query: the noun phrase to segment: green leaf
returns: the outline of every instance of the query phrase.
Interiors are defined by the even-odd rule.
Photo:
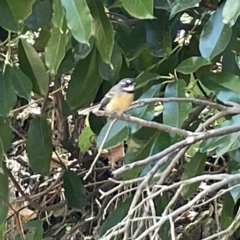
[[[58,69],[57,77],[58,76],[60,76],[65,73],[73,69],[76,65],[77,64],[74,58],[74,55],[71,48],[65,55],[65,56],[60,65]]]
[[[51,28],[50,24],[47,24],[40,28],[42,29],[38,31],[41,33],[39,33],[39,37],[35,40],[34,47],[37,48],[45,48],[47,44],[50,37],[50,32]]]
[[[240,69],[240,52],[235,52],[235,60],[239,69]]]
[[[169,14],[167,11],[163,10],[157,10],[156,9],[155,14],[157,17],[157,19],[150,20],[146,20],[146,41],[147,47],[151,55],[157,57],[165,57],[169,55],[170,55],[172,48],[172,42],[170,33],[169,22],[168,23]]]
[[[32,119],[28,130],[27,141],[27,151],[31,168],[36,172],[43,175],[48,175],[50,167],[52,152],[52,145],[51,138],[52,136],[47,121],[45,117],[37,117],[33,119]]]
[[[177,13],[187,9],[192,8],[198,3],[202,0],[185,0],[181,1],[177,0],[169,0],[167,1],[170,5],[171,9],[171,17],[172,17]]]
[[[108,230],[119,223],[127,214],[132,201],[132,198],[129,198],[124,201],[119,203],[117,206],[117,208],[112,211],[111,212],[107,218],[102,225],[99,231],[99,237],[103,236],[107,231]]]
[[[2,139],[3,147],[5,152],[9,149],[11,145],[12,135],[11,131],[10,124],[9,120],[2,117],[0,117],[0,138]]]
[[[220,222],[222,229],[224,230],[229,227],[229,226],[232,222],[234,218],[234,209],[235,203],[230,193],[228,192],[226,193],[225,193],[223,202],[222,206],[223,206],[221,213]]]
[[[125,164],[131,163],[136,161],[144,159],[150,155],[150,152],[153,144],[155,140],[158,136],[158,131],[154,130],[156,129],[142,127],[144,128],[140,128],[137,132],[130,136],[129,140],[128,141],[128,146],[124,161]],[[124,179],[133,179],[136,177],[138,177],[143,168],[144,167],[138,167],[133,169],[132,169],[124,174]]]
[[[95,136],[90,127],[88,126],[89,127],[85,127],[79,136],[78,141],[78,145],[82,153],[85,153],[89,148],[89,147],[93,145],[93,141],[95,138]]]
[[[139,21],[132,30],[130,27],[125,24],[121,22],[118,25],[116,35],[119,45],[122,49],[126,58],[129,60],[135,59],[137,57],[142,53],[145,48],[146,50],[146,36],[145,25],[146,25],[144,21]]]
[[[52,27],[49,40],[45,48],[45,62],[50,71],[50,72],[54,77],[56,74],[61,62],[63,59],[65,55],[65,47],[67,43],[67,36],[65,32],[61,32],[60,29],[53,26]]]
[[[29,30],[36,31],[45,24],[49,22],[51,18],[52,14],[52,4],[50,0],[43,0],[45,1],[40,0],[36,0],[33,5],[32,9],[32,13],[28,17],[25,22],[26,28]]]
[[[226,25],[222,22],[222,10],[223,9],[219,8],[211,16],[205,25],[201,33],[200,38],[199,48],[202,56],[203,57],[209,60],[213,59],[216,56],[224,50],[229,42],[231,37],[232,31],[230,27]]]
[[[43,238],[43,222],[38,220],[33,221],[36,222],[35,227],[36,227],[35,230],[34,236],[33,240],[38,240]]]
[[[0,17],[1,15],[0,22],[0,26],[11,31],[16,32],[22,29],[23,27],[23,23],[24,21],[31,12],[33,3],[34,3],[34,0],[24,1],[26,0],[10,0],[12,1],[6,0],[1,0],[0,3]]]
[[[115,83],[116,81],[119,77],[119,73],[122,66],[122,54],[120,48],[117,43],[118,42],[115,42],[111,58],[112,68],[101,60],[100,61],[98,69],[99,73],[102,78],[111,82],[111,83]]]
[[[176,137],[170,136],[172,135],[166,132],[158,131],[156,136],[152,144],[149,155],[150,156],[154,155],[160,152],[168,147],[172,144],[176,142]],[[141,172],[140,175],[142,177],[146,176],[149,172],[155,166],[156,162],[157,161],[155,161],[146,165]],[[170,163],[166,163],[158,169],[157,173],[160,173],[164,171],[168,165]]]
[[[94,44],[94,39],[92,36],[89,40],[89,44],[78,43],[76,47],[75,46],[74,57],[75,61],[78,62],[78,61],[83,59],[87,57],[90,52],[92,51]]]
[[[88,41],[90,37],[92,25],[92,17],[90,13],[90,11],[87,5],[86,0],[80,0],[82,1],[76,0],[61,0],[61,2],[64,8],[65,8],[66,14],[67,25],[69,29],[70,29],[73,36],[76,40],[82,43],[88,43]]]
[[[98,67],[96,63],[98,58],[97,57],[97,52],[95,48],[94,48],[91,54],[90,54],[84,59],[80,61],[79,62],[74,70],[69,83],[67,91],[67,98],[66,100],[71,110],[78,108],[84,107],[88,107],[93,101],[96,95],[98,89],[102,81],[102,80],[99,76],[98,71]]]
[[[158,135],[154,142],[153,143],[150,151],[150,155],[154,155],[160,152],[168,147],[172,144],[176,142],[176,138],[172,136],[168,133],[167,132],[159,131]]]
[[[10,76],[10,75],[7,70],[4,75],[4,77],[0,72],[0,115],[3,116],[7,116],[16,103],[17,99],[16,95],[13,88]]]
[[[206,154],[204,153],[197,152],[192,158],[191,161],[187,164],[185,169],[182,175],[181,179],[182,181],[185,180],[198,176],[203,173],[205,165],[206,158]],[[185,186],[184,187],[181,193],[184,199],[190,198],[196,191],[198,187],[200,184],[200,182],[196,182]]]
[[[63,8],[61,4],[61,0],[53,0],[53,10],[52,21],[53,25],[61,31],[62,30],[63,30],[64,19],[65,13]]]
[[[3,240],[4,238],[4,234],[5,230],[4,232],[5,228],[5,221],[4,223],[0,225],[0,239]]]
[[[193,56],[194,57],[190,57],[181,62],[177,67],[176,70],[177,71],[184,74],[189,74],[194,72],[198,70],[200,67],[205,66],[211,64],[211,62],[210,62],[204,58],[203,57]]]
[[[202,142],[199,148],[201,152],[208,152],[214,149],[214,152],[215,150],[217,156],[219,157],[223,155],[228,152],[239,149],[240,147],[240,132],[236,132],[236,133],[227,134],[219,137],[213,138],[211,138]],[[240,124],[240,115],[235,115],[237,116],[233,116],[231,120],[227,120],[223,122],[219,126],[219,128],[229,126],[235,126]]]
[[[178,127],[180,128],[184,121],[188,116],[188,115],[192,109],[192,107],[191,103],[184,103],[173,102],[169,103],[164,103],[163,106],[163,123],[171,126]],[[177,81],[169,83],[166,88],[165,93],[165,97],[185,97],[185,89],[186,85],[184,80],[179,79]]]
[[[63,179],[63,187],[65,190],[65,196],[69,204],[72,208],[80,210],[84,208],[86,206],[87,202],[86,196],[85,192],[84,187],[78,175],[75,173],[69,170],[67,170],[64,172]]]
[[[30,101],[31,98],[32,84],[31,80],[17,67],[15,66],[11,67],[9,67],[10,74],[13,86],[17,95],[21,97],[26,99],[26,100]]]
[[[138,117],[138,118],[150,121],[151,120],[154,118],[154,103],[150,103],[142,107],[136,108],[129,111],[128,110],[129,115]],[[152,86],[142,94],[139,98],[139,99],[152,98],[157,95],[161,86],[161,84],[157,84]],[[131,133],[133,133],[137,131],[141,126],[135,123],[130,123]]]
[[[227,0],[224,5],[222,14],[223,20],[222,20],[224,24],[228,24],[231,28],[234,25],[238,18],[240,14],[240,2],[235,0]]]
[[[148,72],[150,71],[145,71],[135,78],[136,85],[137,85],[136,89],[143,87],[147,85],[148,85],[148,83],[154,80],[158,80],[160,79],[160,75],[156,73]]]
[[[199,80],[200,79],[201,83],[215,94],[219,100],[224,101],[231,101],[240,103],[240,97],[239,99],[240,89],[240,77],[236,75],[228,73],[213,73],[209,72],[200,76]]]
[[[8,211],[8,207],[7,203],[9,203],[9,195],[8,176],[5,172],[4,174],[0,173],[0,190],[1,188],[0,195],[0,225],[1,225],[5,222],[7,215]]]
[[[1,137],[0,138],[0,174],[4,174],[3,166],[2,162],[3,164],[3,159],[5,151],[4,150],[3,143]]]
[[[19,46],[18,50],[19,54],[20,69],[31,79],[33,86],[33,91],[41,96],[46,96],[46,95],[48,91],[49,82],[49,78],[44,65],[41,59],[36,51],[31,44],[27,43],[25,40],[21,39],[19,42]]]
[[[231,38],[225,50],[223,51],[222,56],[222,70],[220,71],[230,73],[240,76],[240,70],[237,59],[238,52],[240,51],[240,47],[238,39],[238,26],[236,23],[232,28],[232,33]]]
[[[25,233],[26,240],[38,240],[43,239],[43,222],[39,220],[30,220],[32,221],[25,222],[22,226]],[[15,240],[22,240],[19,235]]]
[[[136,18],[143,19],[152,19],[154,18],[153,13],[153,0],[130,0],[132,1],[126,0],[120,0],[120,1],[127,12],[131,15]]]
[[[129,132],[128,123],[125,121],[117,120],[113,125],[104,144],[104,149],[107,149],[117,145],[121,143],[129,136]],[[109,120],[102,129],[100,133],[97,138],[97,148],[99,148],[103,141],[103,138],[104,140],[106,133],[110,130],[108,130],[110,125],[113,120]]]
[[[162,0],[154,0],[154,8],[159,9],[164,9],[170,12],[171,10],[170,3],[171,3],[170,1]]]
[[[97,0],[93,1],[92,0],[88,0],[88,5],[90,9],[91,13],[93,17],[93,29],[92,33],[95,39],[97,48],[104,62],[112,66],[111,59],[114,43],[114,33],[112,24],[111,24],[109,19],[106,15],[103,4],[101,0]]]

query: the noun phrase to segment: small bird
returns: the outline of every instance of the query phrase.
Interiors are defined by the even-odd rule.
[[[134,98],[134,86],[135,84],[132,78],[124,78],[110,89],[100,103],[100,104],[95,105],[85,109],[82,109],[78,110],[79,115],[86,115],[90,113],[90,112],[94,112],[98,110],[102,110],[103,109],[108,111],[112,111],[116,112],[120,114],[127,110],[128,108],[131,104]]]
[[[133,101],[134,97],[134,86],[135,84],[132,78],[124,78],[118,83],[109,90],[109,91],[102,100],[100,104],[99,110],[103,109],[108,111],[112,111],[116,112],[120,114],[127,110]]]

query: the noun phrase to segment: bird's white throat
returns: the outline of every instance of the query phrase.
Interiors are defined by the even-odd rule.
[[[130,85],[122,88],[124,90],[122,91],[129,92],[133,92],[134,90],[134,85]]]

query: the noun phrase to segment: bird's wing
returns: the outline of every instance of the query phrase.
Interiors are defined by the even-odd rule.
[[[119,91],[118,90],[118,86],[113,86],[105,96],[102,100],[100,104],[100,105],[99,109],[103,109],[110,101]]]

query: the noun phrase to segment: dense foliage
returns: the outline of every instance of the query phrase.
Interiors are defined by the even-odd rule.
[[[47,0],[0,0],[0,7],[0,218],[0,234],[6,239],[138,239],[180,239],[239,239],[240,159],[240,21],[240,4],[234,0]],[[111,87],[124,77],[132,77],[136,83],[135,101],[127,114],[119,115],[103,111],[85,114],[90,106],[97,104]],[[124,141],[125,157],[116,163],[112,160],[121,152]],[[108,153],[101,148],[110,149]]]

